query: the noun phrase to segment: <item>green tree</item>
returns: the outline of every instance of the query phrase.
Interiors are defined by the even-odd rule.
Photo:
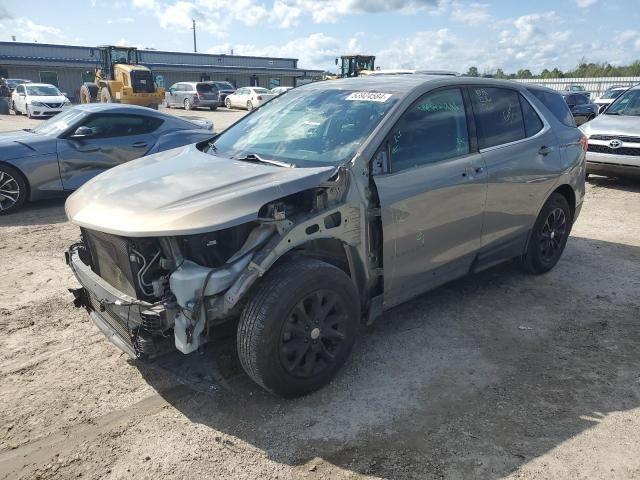
[[[478,68],[475,66],[471,66],[468,70],[467,74],[468,76],[477,77],[479,76]]]
[[[503,70],[499,68],[498,68],[495,73],[495,78],[502,79],[508,78],[507,77]]]
[[[518,78],[525,79],[529,79],[534,77],[529,69],[521,69],[516,73],[516,77]]]

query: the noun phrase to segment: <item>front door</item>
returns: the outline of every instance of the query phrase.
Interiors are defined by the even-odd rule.
[[[23,85],[16,86],[15,93],[13,96],[14,100],[14,106],[17,112],[26,113],[26,91]]]
[[[96,175],[108,169],[118,165],[143,156],[155,143],[157,138],[154,132],[162,125],[163,120],[142,115],[97,114],[90,117],[76,126],[76,131],[79,126],[90,128],[90,133],[82,136],[74,135],[73,131],[65,138],[59,138],[57,146],[60,171],[64,190],[74,190]]]
[[[166,93],[167,101],[167,105],[169,106],[173,106],[177,103],[176,99],[179,92],[178,91],[179,84],[173,84]]]
[[[384,301],[387,308],[465,274],[470,270],[474,256],[480,246],[486,193],[486,185],[483,161],[469,132],[468,113],[461,90],[456,87],[425,94],[406,111],[394,127],[384,146],[389,154],[389,172],[374,176],[381,207],[383,234]]]

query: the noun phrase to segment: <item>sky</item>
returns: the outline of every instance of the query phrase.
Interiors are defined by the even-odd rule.
[[[582,58],[596,62],[605,61],[615,65],[624,65],[640,58],[640,0],[486,0],[482,2],[455,0],[98,0],[31,0],[27,3],[0,0],[0,40],[11,40],[14,35],[17,41],[79,45],[124,44],[170,51],[193,52],[192,19],[196,19],[198,51],[204,52],[298,58],[300,67],[336,70],[334,59],[342,54],[361,53],[376,55],[376,65],[385,68],[414,68],[449,69],[464,72],[472,65],[489,74],[499,68],[509,73],[525,67],[535,73],[556,67],[566,70],[575,67]]]

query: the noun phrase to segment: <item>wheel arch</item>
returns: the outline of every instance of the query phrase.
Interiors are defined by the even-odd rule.
[[[572,217],[572,222],[575,218],[576,202],[576,195],[574,189],[568,184],[562,184],[552,191],[549,197],[554,193],[558,193],[564,196],[568,203],[570,208]]]
[[[0,160],[0,166],[6,166],[16,171],[21,177],[25,184],[26,188],[26,194],[27,201],[31,199],[31,186],[27,176],[21,168],[16,165],[9,162]]]

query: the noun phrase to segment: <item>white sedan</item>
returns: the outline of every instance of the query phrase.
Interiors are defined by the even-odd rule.
[[[11,102],[11,106],[16,114],[25,114],[30,118],[44,116],[51,116],[61,112],[64,109],[71,106],[71,103],[64,94],[59,91],[55,85],[34,83],[19,84],[12,93]]]
[[[225,100],[225,104],[226,108],[232,108],[234,107],[245,108],[249,111],[260,106],[275,97],[276,95],[264,88],[258,87],[244,87],[238,89],[232,94],[228,95]]]

